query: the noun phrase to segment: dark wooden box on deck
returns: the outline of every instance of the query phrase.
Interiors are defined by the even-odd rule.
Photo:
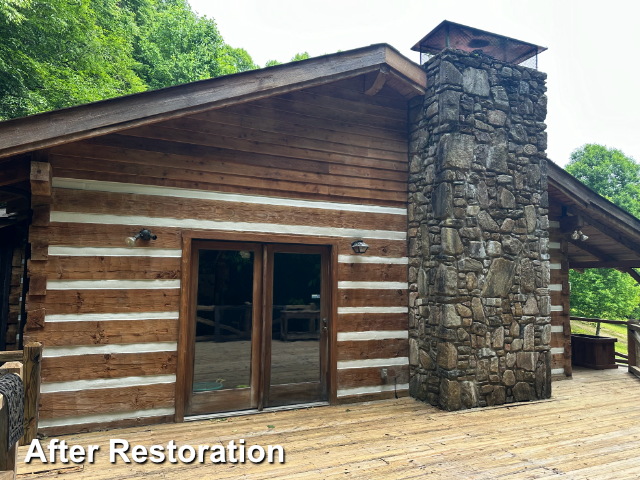
[[[604,337],[582,334],[571,334],[572,356],[572,362],[574,366],[582,366],[588,368],[600,370],[603,369],[614,369],[619,367],[615,363],[615,343],[617,339],[609,337]]]

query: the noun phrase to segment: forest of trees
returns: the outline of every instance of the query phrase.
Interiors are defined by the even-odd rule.
[[[0,112],[0,121],[80,104],[259,68],[245,49],[233,47],[225,43],[213,19],[197,15],[186,0],[0,0]],[[295,55],[292,61],[310,58],[307,52]],[[266,66],[280,64],[272,59]]]

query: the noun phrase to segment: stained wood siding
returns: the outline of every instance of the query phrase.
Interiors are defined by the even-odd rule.
[[[337,401],[382,398],[395,390],[406,396],[408,389],[407,315],[408,307],[406,219],[407,175],[407,101],[386,87],[375,98],[362,94],[363,77],[138,128],[51,148],[48,159],[53,168],[53,187],[49,219],[30,229],[30,241],[38,253],[29,265],[30,277],[47,278],[46,295],[30,298],[27,337],[43,342],[41,429],[47,433],[78,431],[105,424],[137,425],[141,419],[165,421],[173,415],[178,315],[180,297],[182,233],[183,229],[323,236],[338,242]],[[128,250],[123,241],[144,227],[152,229],[159,239]],[[371,247],[365,256],[354,256],[349,244],[362,237]],[[380,379],[380,368],[388,368],[389,380]],[[93,402],[101,405],[96,411],[89,408]]]
[[[549,214],[550,227],[549,232],[550,276],[551,316],[551,332],[552,375],[555,380],[567,378],[572,376],[571,349],[570,301],[569,276],[568,245],[564,235],[560,231],[560,226],[562,211],[562,205],[554,199],[550,197]]]

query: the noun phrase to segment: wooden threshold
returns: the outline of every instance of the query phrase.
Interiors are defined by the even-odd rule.
[[[223,418],[245,416],[265,413],[305,409],[319,407],[331,406],[328,401],[324,401],[320,402],[315,402],[291,405],[272,407],[267,407],[262,410],[254,409],[227,412],[211,414],[187,416],[184,417],[184,422],[190,422]]]

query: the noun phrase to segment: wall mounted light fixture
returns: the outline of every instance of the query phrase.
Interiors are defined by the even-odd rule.
[[[576,241],[579,240],[584,242],[584,241],[588,240],[589,237],[586,235],[580,230],[575,230],[571,235],[572,240]]]
[[[135,235],[131,237],[127,237],[125,241],[127,246],[131,247],[135,247],[137,240],[140,239],[145,240],[143,241],[156,240],[157,236],[153,234],[147,229],[143,229]]]
[[[369,245],[364,242],[362,239],[354,241],[351,245],[351,246],[355,253],[359,254],[363,254],[368,250],[369,246]]]

